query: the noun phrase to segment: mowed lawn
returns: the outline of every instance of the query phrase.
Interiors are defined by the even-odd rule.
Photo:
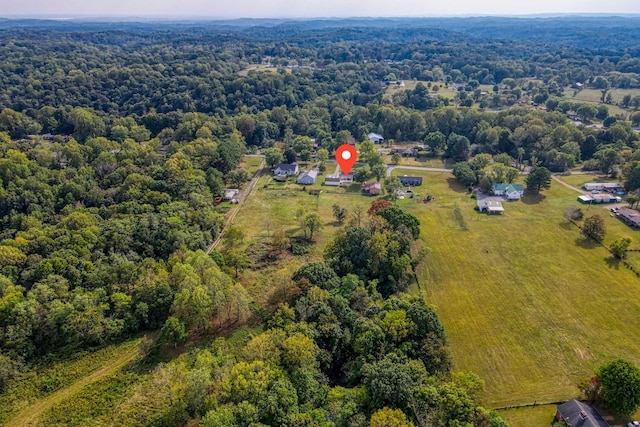
[[[499,216],[488,216],[474,211],[475,202],[450,174],[395,170],[394,174],[421,174],[426,180],[418,192],[434,194],[435,202],[426,204],[410,199],[399,201],[407,210],[420,218],[423,239],[430,252],[418,271],[421,292],[429,303],[434,304],[446,330],[456,369],[477,372],[486,382],[485,400],[488,407],[566,400],[580,395],[576,384],[591,375],[596,367],[606,361],[620,357],[640,363],[640,342],[636,333],[640,328],[640,279],[624,267],[611,262],[605,249],[582,240],[576,227],[568,224],[562,215],[564,208],[575,204],[576,192],[555,183],[540,197],[527,196],[523,201],[504,203],[506,212]],[[627,228],[625,232],[635,240],[640,240],[640,233]],[[618,220],[604,214],[607,225]]]

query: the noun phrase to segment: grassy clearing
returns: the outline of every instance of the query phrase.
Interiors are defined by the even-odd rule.
[[[426,88],[429,82],[425,81],[409,80],[403,80],[405,86],[393,85],[387,87],[385,93],[385,97],[390,98],[396,93],[406,90],[414,90],[418,83],[422,83]],[[439,86],[438,92],[433,92],[431,89],[430,92],[435,93],[444,97],[451,99],[455,97],[458,91],[451,88],[446,88],[444,82],[431,82],[433,86]]]
[[[554,420],[556,409],[556,405],[540,405],[542,406],[529,407],[499,411],[499,413],[504,419],[508,421],[511,426],[516,427],[531,427],[550,426]]]
[[[635,338],[640,322],[636,314],[640,308],[640,289],[637,278],[630,271],[611,262],[607,251],[581,239],[578,230],[561,216],[565,208],[575,204],[576,193],[557,184],[540,196],[528,196],[519,202],[505,203],[506,212],[500,216],[488,216],[474,211],[475,202],[450,174],[396,170],[396,174],[421,174],[426,178],[421,192],[428,191],[436,197],[434,203],[424,204],[409,200],[400,201],[407,210],[420,218],[423,239],[432,252],[418,271],[421,290],[427,301],[435,305],[447,332],[457,369],[476,371],[486,382],[485,399],[489,407],[568,399],[578,395],[577,384],[603,362],[620,357],[640,363],[640,344]],[[604,215],[612,239],[617,232],[613,224],[621,225],[617,219]],[[640,233],[627,228],[623,232],[638,241]]]
[[[239,167],[247,170],[252,177],[257,171],[263,159],[260,157],[256,157],[244,156],[241,163],[240,163]]]
[[[557,177],[563,181],[578,188],[582,189],[582,186],[586,183],[602,183],[617,182],[621,182],[620,179],[615,179],[611,178],[606,175],[596,174],[577,174],[573,175],[558,175]]]
[[[244,234],[243,245],[245,249],[259,248],[269,243],[270,237],[276,230],[281,229],[290,237],[303,236],[296,219],[296,212],[302,207],[307,213],[318,212],[325,226],[314,238],[315,242],[311,247],[308,254],[296,257],[284,256],[277,260],[258,266],[253,258],[255,269],[251,268],[241,273],[241,279],[254,299],[263,305],[270,296],[272,289],[272,276],[279,269],[284,268],[294,271],[301,264],[309,261],[321,259],[324,248],[343,227],[334,220],[332,206],[337,203],[352,213],[357,205],[366,210],[375,199],[361,194],[361,186],[356,184],[348,188],[328,187],[321,185],[325,177],[320,177],[317,183],[306,189],[319,189],[323,192],[318,196],[312,196],[291,180],[287,183],[273,183],[271,176],[262,176],[259,180],[252,196],[244,202],[234,221],[234,225],[240,228]],[[226,243],[223,237],[219,250],[224,248]]]
[[[251,71],[266,72],[277,73],[280,69],[284,69],[286,73],[291,73],[293,69],[282,67],[275,67],[273,66],[269,67],[264,64],[251,64],[246,68],[238,72],[238,75],[242,76],[246,76]]]
[[[640,95],[640,89],[614,89],[610,91],[614,104],[610,105],[607,105],[610,115],[621,115],[628,116],[633,110],[621,108],[618,104],[621,102],[625,95],[631,95],[632,97]],[[602,94],[600,90],[592,89],[584,89],[574,95],[574,89],[566,88],[564,91],[564,97],[580,102],[584,102],[598,105],[601,104],[601,98]]]
[[[416,166],[420,167],[443,168],[452,168],[453,166],[451,163],[447,164],[441,159],[437,158],[430,158],[420,157],[418,160],[414,157],[402,157],[399,164],[401,166]],[[385,163],[391,165],[393,164],[390,154],[383,157]]]
[[[73,397],[87,386],[114,374],[141,356],[158,335],[154,334],[128,341],[116,346],[111,346],[91,354],[84,354],[73,361],[58,364],[46,371],[48,376],[55,375],[68,375],[63,382],[63,386],[53,393],[43,393],[41,387],[33,387],[28,378],[18,378],[9,388],[2,397],[3,400],[7,398],[2,407],[9,409],[4,411],[2,416],[9,420],[3,426],[27,426],[37,424],[41,416],[52,407]],[[39,376],[35,369],[24,374],[37,380]]]

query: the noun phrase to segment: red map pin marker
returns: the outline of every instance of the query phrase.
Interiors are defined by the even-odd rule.
[[[354,165],[357,159],[357,151],[352,145],[344,144],[337,148],[336,153],[336,158],[337,162],[345,175],[347,175],[350,171]]]

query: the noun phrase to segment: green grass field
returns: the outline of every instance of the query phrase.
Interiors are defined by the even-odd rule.
[[[640,363],[640,344],[635,337],[640,324],[640,280],[629,270],[612,262],[606,250],[583,240],[575,226],[569,224],[562,216],[563,209],[575,204],[576,192],[556,184],[541,196],[528,196],[518,202],[505,203],[506,212],[499,216],[488,216],[474,211],[475,202],[451,175],[443,173],[422,173],[426,181],[419,191],[432,193],[436,200],[428,205],[405,199],[401,201],[407,210],[420,218],[423,238],[431,253],[418,271],[421,290],[428,302],[435,305],[448,335],[456,368],[477,372],[486,382],[485,399],[488,407],[563,400],[578,396],[577,384],[592,373],[597,366],[619,356]],[[622,223],[604,214],[612,239],[619,231],[638,241],[640,233],[627,228],[616,228]],[[397,174],[418,172],[397,170]]]
[[[287,73],[291,73],[293,69],[281,67],[268,67],[264,64],[253,64],[238,72],[238,75],[242,76],[246,76],[251,71],[266,72],[277,73],[280,69],[284,69]]]
[[[597,174],[576,174],[572,175],[562,175],[557,177],[567,183],[582,189],[582,186],[586,183],[590,183],[595,182],[600,183],[617,182],[621,182],[620,179],[614,179],[609,177],[605,175]]]
[[[390,99],[395,93],[400,92],[406,90],[413,90],[418,83],[422,83],[426,87],[429,82],[424,81],[410,80],[403,80],[405,87],[394,85],[388,86],[385,93],[385,97]],[[452,99],[456,96],[457,90],[450,88],[445,88],[445,82],[430,82],[435,86],[440,86],[437,94],[447,98]],[[429,92],[432,92],[431,88]]]
[[[565,88],[564,95],[567,99],[595,104],[597,105],[601,103],[601,91],[596,89],[584,89],[580,91],[574,96],[574,89],[569,88]],[[620,103],[625,95],[637,96],[640,95],[640,89],[614,89],[610,91],[614,104]],[[607,105],[610,115],[622,115],[626,116],[633,110],[620,108],[618,105]]]

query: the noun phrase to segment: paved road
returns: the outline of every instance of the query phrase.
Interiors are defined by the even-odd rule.
[[[264,169],[266,165],[265,160],[263,159],[256,173],[251,181],[243,191],[237,196],[238,204],[230,211],[225,224],[223,228],[220,232],[217,238],[210,246],[207,251],[207,254],[210,254],[217,246],[221,240],[224,233],[232,223],[239,210],[243,204],[244,200],[251,192],[254,188]],[[255,155],[257,157],[261,156]]]

